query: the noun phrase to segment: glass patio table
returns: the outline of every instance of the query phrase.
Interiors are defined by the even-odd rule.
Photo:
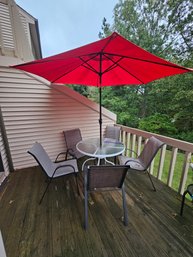
[[[98,159],[97,165],[99,165],[101,160],[104,159],[105,161],[106,162],[111,164],[114,165],[114,163],[106,159],[108,158],[117,156],[123,153],[125,149],[125,148],[124,144],[119,141],[109,138],[105,138],[102,140],[102,144],[100,147],[100,139],[98,138],[89,138],[91,139],[86,139],[81,141],[77,143],[76,147],[78,151],[87,156],[92,157],[88,159],[83,163],[82,168],[83,168],[87,161],[95,159]]]

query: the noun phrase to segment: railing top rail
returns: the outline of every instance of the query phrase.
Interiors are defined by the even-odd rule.
[[[166,143],[166,144],[184,151],[193,153],[193,143],[191,143],[184,141],[176,139],[170,137],[164,136],[158,134],[152,133],[138,129],[125,126],[119,124],[115,124],[120,127],[121,127],[121,130],[130,133],[138,135],[136,136],[141,136],[145,138],[148,138],[152,136],[155,136],[162,141]]]

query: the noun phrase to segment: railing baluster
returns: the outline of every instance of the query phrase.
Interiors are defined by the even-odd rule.
[[[131,152],[128,151],[129,148],[130,150],[131,140],[131,134],[129,133],[127,133],[127,143],[126,148],[127,146],[127,151],[126,155],[130,156]]]
[[[161,150],[160,159],[158,170],[157,178],[160,180],[161,180],[163,171],[164,163],[165,160],[166,148],[168,146],[164,145]]]
[[[131,148],[132,151],[131,156],[132,158],[136,157],[134,153],[136,150],[135,151],[136,138],[136,134],[132,134],[132,150]]]
[[[178,192],[181,194],[183,194],[187,178],[189,166],[191,157],[191,153],[190,152],[186,152],[185,154],[185,158],[183,168],[182,174],[181,178]]]
[[[142,136],[139,136],[138,138],[137,151],[137,155],[139,156],[141,152],[141,146],[142,140]]]
[[[149,174],[153,174],[154,168],[154,158],[153,161],[151,163],[149,172],[151,173]]]
[[[178,148],[174,147],[172,149],[171,162],[170,160],[169,174],[168,178],[167,183],[168,186],[172,187],[173,176],[174,174],[174,170],[176,162],[177,155],[178,151]]]

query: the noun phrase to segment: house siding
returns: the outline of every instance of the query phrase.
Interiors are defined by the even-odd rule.
[[[9,169],[8,162],[6,154],[4,145],[2,136],[1,131],[0,129],[0,150],[3,166],[3,170],[4,171],[0,172],[0,186],[3,180],[4,180],[9,173]]]
[[[41,58],[41,49],[39,36],[38,27],[36,26],[37,20],[21,8],[12,0],[4,1],[6,0],[0,0],[0,56],[5,57],[0,59],[0,65],[4,65],[5,61],[9,65],[16,61],[20,63],[24,61],[31,61],[37,58]]]
[[[4,122],[13,163],[14,169],[18,169],[33,166],[36,164],[27,151],[36,140],[44,146],[53,161],[59,152],[65,151],[66,148],[62,131],[74,128],[80,128],[82,133],[83,138],[95,137],[99,137],[99,126],[98,122],[99,116],[99,106],[95,103],[66,86],[60,86],[54,85],[50,87],[50,84],[46,81],[11,68],[1,67],[0,70],[0,104],[2,109]],[[103,108],[103,131],[107,124],[112,124],[116,123],[116,115]]]

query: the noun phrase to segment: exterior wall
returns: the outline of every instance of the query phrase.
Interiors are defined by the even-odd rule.
[[[20,63],[23,61],[30,61],[41,57],[41,49],[40,45],[38,28],[37,24],[37,20],[30,15],[21,8],[12,0],[0,0],[0,60],[0,65],[8,65]]]
[[[14,169],[18,169],[32,166],[36,164],[31,156],[26,152],[36,140],[43,145],[52,159],[54,160],[56,156],[59,152],[65,151],[66,148],[62,131],[73,128],[80,128],[82,133],[83,138],[95,137],[99,137],[99,126],[98,122],[99,116],[99,106],[95,103],[66,86],[49,86],[50,84],[46,81],[37,77],[28,75],[20,71],[4,67],[0,67],[0,102],[9,145],[14,168]],[[116,123],[116,115],[103,108],[103,130],[107,124],[112,124]]]
[[[1,129],[0,131],[0,149],[1,157],[3,162],[4,172],[0,172],[0,186],[1,184],[1,183],[9,173],[9,168],[7,159],[4,146],[2,137],[1,133]]]
[[[44,146],[53,161],[57,154],[66,150],[63,134],[63,130],[80,127],[83,138],[95,137],[99,137],[99,106],[93,102],[67,87],[54,85],[50,86],[49,82],[45,80],[8,67],[19,63],[41,58],[41,50],[37,20],[20,7],[12,0],[0,0],[0,105],[4,127],[1,132],[2,124],[0,124],[0,149],[3,161],[4,172],[0,174],[0,184],[13,168],[14,170],[37,165],[31,156],[27,152],[34,142],[38,141]],[[103,131],[107,124],[112,124],[116,123],[116,115],[103,108]],[[6,132],[6,142],[9,141],[5,148],[3,139],[4,129]]]

